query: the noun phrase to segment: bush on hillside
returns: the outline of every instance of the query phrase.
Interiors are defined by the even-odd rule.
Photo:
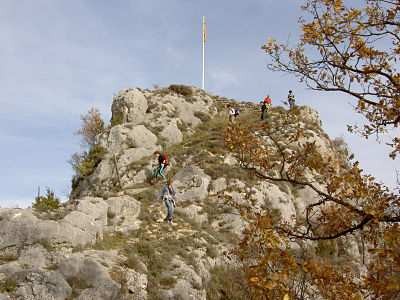
[[[81,115],[82,124],[80,129],[75,133],[82,136],[82,141],[85,145],[92,146],[96,144],[96,137],[104,131],[104,122],[101,117],[100,111],[96,108],[91,108],[86,115]]]
[[[188,97],[193,95],[193,91],[191,87],[183,85],[171,85],[167,88],[170,90],[174,92],[183,96]]]
[[[34,209],[40,211],[49,211],[58,209],[60,206],[60,200],[56,197],[54,192],[48,188],[46,190],[46,195],[44,196],[40,196],[36,197],[33,206]]]
[[[100,145],[96,144],[92,146],[88,152],[86,151],[81,154],[77,153],[74,154],[70,162],[76,174],[82,177],[90,176],[94,171],[103,158],[106,153],[106,149]]]

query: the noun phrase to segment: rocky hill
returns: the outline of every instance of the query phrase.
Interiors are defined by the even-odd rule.
[[[0,299],[209,299],[245,299],[245,289],[242,285],[243,279],[231,251],[236,245],[246,224],[237,210],[227,203],[249,203],[256,210],[271,209],[289,223],[304,213],[304,207],[316,197],[310,189],[295,189],[284,183],[272,183],[257,179],[241,168],[238,161],[224,146],[224,129],[228,124],[225,104],[232,103],[241,107],[241,115],[237,121],[245,123],[258,122],[258,109],[255,103],[237,101],[208,94],[198,88],[176,85],[154,90],[129,89],[122,91],[113,98],[111,125],[98,137],[98,143],[105,151],[90,173],[73,178],[70,200],[55,211],[39,212],[33,209],[0,209]],[[157,150],[167,150],[171,160],[166,175],[173,178],[178,200],[173,225],[164,222],[165,208],[159,197],[162,181],[150,186],[147,180],[155,164],[153,153]],[[339,151],[322,129],[317,113],[307,107],[300,107],[301,124],[324,155],[339,155]],[[357,258],[360,254],[356,240],[350,240],[341,248],[336,246],[327,250],[335,252],[344,251]],[[281,107],[274,107],[271,113],[271,127],[286,111]],[[319,245],[314,251],[326,251]]]

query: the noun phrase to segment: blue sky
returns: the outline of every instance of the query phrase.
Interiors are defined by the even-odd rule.
[[[105,119],[109,120],[112,96],[121,89],[131,87],[151,88],[155,84],[163,86],[179,83],[201,86],[201,16],[206,15],[208,30],[206,73],[206,88],[209,92],[241,100],[258,100],[268,92],[276,105],[285,99],[288,89],[294,89],[299,104],[307,104],[319,110],[324,128],[331,137],[344,136],[364,168],[389,185],[394,186],[395,167],[400,168],[399,162],[387,158],[388,149],[374,141],[366,141],[346,133],[346,125],[358,120],[350,104],[352,100],[339,94],[324,94],[308,90],[291,76],[266,70],[268,59],[260,48],[270,36],[282,41],[290,40],[295,42],[298,36],[297,22],[302,1],[286,0],[279,1],[265,0],[230,1],[159,0],[111,1],[101,0],[63,1],[43,0],[29,1],[1,0],[0,5],[0,165],[0,206],[27,206],[32,202],[38,186],[53,188],[63,200],[69,192],[72,171],[68,161],[72,153],[80,150],[79,138],[72,133],[80,126],[80,116],[94,105],[100,109]]]

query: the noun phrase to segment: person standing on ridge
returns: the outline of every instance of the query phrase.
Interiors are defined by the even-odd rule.
[[[272,101],[269,95],[267,95],[261,103],[261,120],[264,120],[264,112],[266,116],[265,115],[266,119],[268,116],[268,112],[272,104]]]
[[[175,206],[176,206],[175,199],[176,201],[176,195],[175,191],[172,186],[172,180],[170,177],[167,182],[161,190],[160,199],[163,200],[167,210],[167,215],[165,219],[164,220],[171,224],[172,224],[173,215]]]
[[[235,119],[236,110],[234,108],[231,104],[228,104],[228,109],[229,121],[230,123],[234,123]]]
[[[295,106],[295,97],[292,91],[293,90],[289,90],[289,92],[288,96],[287,96],[290,109],[291,111]]]

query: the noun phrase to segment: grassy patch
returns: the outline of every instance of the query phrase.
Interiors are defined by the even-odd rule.
[[[160,285],[167,288],[173,288],[176,284],[177,281],[175,277],[171,276],[167,276],[165,275],[161,277],[159,281]]]
[[[0,265],[6,263],[17,260],[18,258],[18,256],[14,254],[9,253],[11,254],[3,253],[5,254],[0,254]]]
[[[206,113],[201,112],[197,111],[199,112],[195,112],[194,115],[196,117],[202,121],[202,122],[206,122],[210,121],[211,117]]]
[[[142,263],[137,254],[132,252],[127,252],[126,250],[125,255],[128,258],[124,261],[123,265],[129,268],[141,273],[145,273],[146,271],[144,268]]]
[[[92,248],[98,250],[104,250],[119,249],[123,247],[127,240],[127,236],[126,236],[121,233],[116,232],[114,233],[108,233],[104,234],[103,239],[98,241],[94,244]]]
[[[11,293],[15,292],[15,291],[17,287],[17,283],[14,279],[10,278],[3,279],[5,280],[0,281],[0,293]]]

